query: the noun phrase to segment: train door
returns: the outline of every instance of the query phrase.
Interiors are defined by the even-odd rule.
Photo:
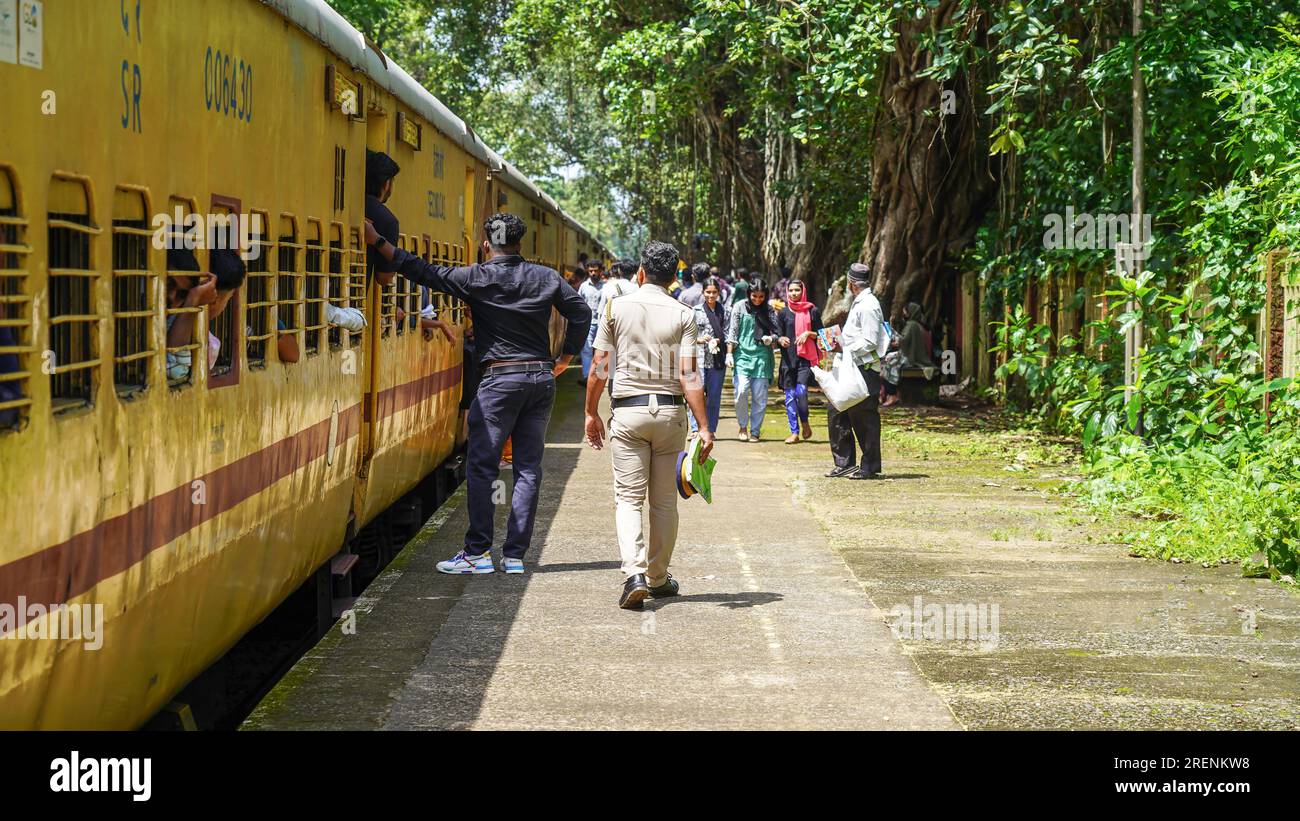
[[[385,296],[383,287],[374,277],[368,277],[366,307],[367,317],[366,340],[363,358],[365,362],[363,407],[358,477],[358,493],[365,493],[365,483],[376,447],[378,423],[378,402],[380,390],[380,376],[382,317],[382,302]],[[388,117],[383,109],[372,103],[367,112],[366,124],[367,134],[366,144],[369,150],[388,152]]]

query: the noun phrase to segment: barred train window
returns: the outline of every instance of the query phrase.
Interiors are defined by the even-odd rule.
[[[149,207],[145,189],[139,186],[124,185],[117,187],[114,193],[112,228],[112,295],[114,338],[113,374],[115,390],[122,398],[132,398],[147,388],[156,350],[154,341],[155,299],[155,275],[150,269],[150,248]]]
[[[93,223],[88,186],[84,178],[57,172],[51,180],[48,205],[49,291],[48,314],[51,351],[51,399],[53,412],[58,413],[93,405],[97,370],[100,363],[98,334],[99,318],[95,301],[95,285],[98,275],[93,266],[91,237],[101,232]]]
[[[346,149],[336,145],[334,151],[333,211],[344,211],[346,204]]]
[[[392,282],[387,285],[380,285],[380,313],[381,337],[388,337],[391,333],[396,322],[396,309],[399,298],[400,290],[403,286],[404,278],[399,276],[394,276]],[[406,235],[399,232],[397,246],[404,249],[408,247]]]
[[[305,245],[305,314],[304,327],[306,334],[306,351],[308,355],[316,355],[320,349],[322,332],[327,326],[324,305],[326,301],[326,277],[323,266],[324,249],[322,239],[320,220],[308,218]]]
[[[183,307],[181,293],[186,291],[196,283],[196,273],[192,271],[178,271],[168,268],[166,290],[168,297],[168,306],[166,310],[166,319],[169,336],[172,323],[185,314],[193,315],[189,338],[182,340],[182,344],[174,346],[168,342],[166,346],[168,381],[169,387],[178,388],[192,383],[194,359],[198,352],[207,350],[206,341],[202,346],[195,341],[198,325],[198,315],[203,311],[203,307]],[[195,200],[186,197],[172,196],[168,202],[168,219],[174,221],[168,239],[168,247],[183,248],[186,235],[197,243],[198,234],[185,229],[185,222],[195,211]],[[173,306],[173,291],[178,304]]]
[[[342,223],[331,222],[330,227],[328,258],[328,302],[337,307],[347,307],[347,275],[344,264],[343,229]],[[331,326],[328,333],[330,350],[339,350],[343,345],[343,337],[350,332],[337,326]]]
[[[411,280],[402,277],[404,293],[405,326],[411,330],[418,330],[419,322],[419,307],[418,303],[419,289]],[[420,238],[412,234],[409,238],[410,245],[408,250],[415,256],[420,257]]]
[[[366,310],[365,302],[367,278],[366,270],[367,264],[365,251],[362,247],[361,236],[359,229],[353,227],[350,232],[348,300],[347,304],[359,310],[364,314]],[[349,334],[349,343],[351,347],[357,347],[362,344],[363,332]]]
[[[407,292],[410,282],[404,277],[394,275],[393,286],[393,321],[397,335],[404,335],[406,327]],[[398,246],[409,252],[418,254],[418,247],[413,252],[412,247],[419,244],[412,242],[413,238],[401,233]]]
[[[230,375],[237,367],[236,351],[239,340],[238,328],[240,292],[236,288],[224,309],[216,318],[212,320],[212,307],[209,308],[210,332],[221,342],[217,357],[209,373],[209,385],[213,386],[210,379]],[[219,247],[229,248],[239,253],[239,213],[229,205],[215,201],[212,206],[213,216],[218,217],[209,233],[208,249]],[[212,271],[210,263],[207,270]]]
[[[0,166],[0,430],[17,430],[26,424],[31,402],[29,383],[32,345],[32,296],[27,288],[27,259],[30,249],[26,244],[27,221],[23,216],[16,179],[11,166]]]
[[[247,275],[246,282],[246,311],[247,315],[246,346],[249,369],[265,368],[268,340],[275,338],[272,311],[276,304],[273,298],[273,275],[270,268],[270,257],[273,244],[268,241],[270,227],[269,216],[266,211],[252,210],[249,217],[250,258],[246,260]]]
[[[277,289],[278,319],[284,330],[295,332],[301,327],[298,308],[301,303],[299,287],[300,275],[297,268],[298,251],[302,246],[298,243],[296,218],[292,215],[282,213],[280,218],[279,239],[277,249]]]

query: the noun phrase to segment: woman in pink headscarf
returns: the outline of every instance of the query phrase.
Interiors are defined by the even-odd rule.
[[[784,390],[786,411],[791,435],[784,441],[787,445],[811,438],[812,433],[809,418],[807,391],[814,379],[811,368],[820,362],[821,352],[817,343],[817,331],[822,328],[820,310],[806,298],[806,286],[801,279],[791,279],[787,285],[787,303],[777,317],[778,329],[782,351],[778,385]]]

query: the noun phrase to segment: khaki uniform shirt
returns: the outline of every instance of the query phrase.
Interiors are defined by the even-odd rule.
[[[680,381],[682,357],[694,358],[696,351],[696,326],[692,309],[678,301],[661,286],[646,283],[635,292],[611,301],[604,316],[599,318],[599,327],[593,348],[611,353],[616,361],[612,376],[612,397],[620,398],[644,394],[683,394]]]

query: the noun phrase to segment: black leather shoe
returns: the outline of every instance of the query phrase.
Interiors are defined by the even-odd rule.
[[[858,471],[849,475],[849,478],[855,480],[878,480],[882,478],[882,474],[878,472],[866,473]]]
[[[857,468],[856,464],[850,466],[833,468],[830,472],[824,474],[826,478],[837,478],[845,476],[855,472]]]
[[[642,609],[644,600],[650,593],[644,574],[634,574],[626,580],[619,602],[619,607],[623,609]]]
[[[680,588],[679,584],[669,573],[666,582],[662,585],[655,587],[649,587],[649,595],[654,598],[664,598],[678,595]]]

